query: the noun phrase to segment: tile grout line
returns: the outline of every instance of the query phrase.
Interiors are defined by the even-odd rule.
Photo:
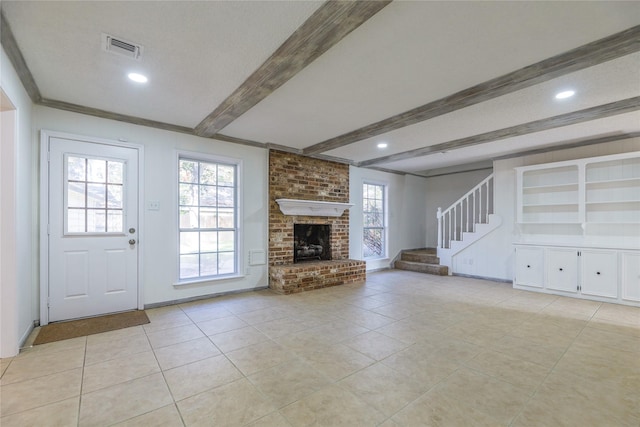
[[[184,427],[186,424],[182,414],[178,406],[172,391],[166,379],[164,371],[157,357],[156,353],[156,349],[152,346],[148,336],[147,332],[143,327],[143,330],[148,341],[150,347],[155,359],[161,374],[166,387],[170,395],[177,412]],[[147,413],[149,413],[161,408],[157,408]],[[178,308],[184,313],[181,307]]]
[[[82,368],[80,380],[80,387],[78,404],[77,421],[77,426],[80,427],[80,420],[82,404],[82,392],[84,384],[84,373],[86,362],[87,351],[88,341],[87,337],[85,337],[84,350]]]

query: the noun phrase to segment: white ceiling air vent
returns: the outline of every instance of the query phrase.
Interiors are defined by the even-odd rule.
[[[102,46],[103,50],[131,58],[136,60],[140,60],[143,50],[143,46],[132,42],[103,33],[102,34]]]

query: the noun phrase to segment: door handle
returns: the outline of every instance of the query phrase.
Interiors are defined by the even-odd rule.
[[[134,245],[136,242],[136,240],[134,239],[130,239],[129,242],[130,245]]]

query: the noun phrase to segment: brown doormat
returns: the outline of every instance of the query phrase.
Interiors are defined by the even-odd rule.
[[[138,310],[127,312],[64,322],[50,324],[42,327],[33,344],[36,345],[100,333],[150,323],[150,322],[144,310]]]

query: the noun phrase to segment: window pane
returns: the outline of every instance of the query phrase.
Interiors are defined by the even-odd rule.
[[[199,266],[198,262],[199,256],[196,254],[192,255],[180,255],[180,279],[188,278],[199,277]]]
[[[233,187],[234,183],[235,167],[233,166],[219,165],[218,168],[218,186],[224,186]]]
[[[67,225],[68,231],[73,233],[78,232],[85,232],[85,213],[84,209],[68,209],[67,214]]]
[[[85,207],[85,184],[83,183],[68,182],[67,198],[68,207]]]
[[[371,199],[375,198],[375,186],[371,185],[369,185],[367,191],[367,197]]]
[[[200,232],[200,252],[215,252],[218,250],[217,239],[217,232]]]
[[[108,217],[107,220],[107,232],[123,232],[122,210],[110,210],[106,212]]]
[[[218,239],[219,251],[234,251],[235,247],[235,231],[222,231],[218,233]]]
[[[108,161],[108,183],[115,184],[123,184],[123,163],[121,162]]]
[[[216,206],[216,188],[218,187],[212,186],[200,186],[200,206]]]
[[[199,232],[180,232],[180,253],[182,254],[193,253],[197,253],[199,250],[198,240],[199,236]]]
[[[218,205],[222,207],[233,207],[235,203],[234,202],[234,189],[226,187],[218,187]]]
[[[375,192],[374,194],[376,199],[381,200],[383,197],[382,186],[374,186]]]
[[[69,156],[67,159],[68,180],[85,181],[86,163],[85,158],[73,157]]]
[[[371,199],[367,201],[366,211],[369,212],[377,212],[377,208],[376,201],[373,199]]]
[[[114,209],[112,208],[116,208],[122,209],[123,205],[123,189],[122,185],[107,185],[108,195],[108,207]]]
[[[192,206],[197,205],[198,197],[198,185],[183,184],[179,184],[179,199],[180,197],[179,204],[182,205],[188,205]]]
[[[384,247],[382,237],[382,229],[364,229],[364,257],[382,256]]]
[[[200,209],[200,228],[217,228],[216,221],[217,217],[215,208],[204,207]]]
[[[94,208],[106,208],[106,184],[87,184],[87,207]]]
[[[106,232],[106,211],[102,209],[87,209],[87,229],[86,231],[90,233],[95,232]]]
[[[218,266],[219,274],[231,274],[235,272],[235,252],[223,252],[218,254]]]
[[[236,273],[237,254],[236,249],[236,181],[235,176],[237,167],[233,165],[224,165],[202,161],[179,159],[179,218],[180,233],[180,278],[211,276]],[[194,257],[185,257],[190,253]],[[188,264],[183,267],[182,263]]]
[[[200,276],[210,276],[218,274],[217,261],[217,253],[204,253],[200,255]]]
[[[202,163],[200,167],[200,183],[203,184],[216,185],[216,165],[212,164]]]
[[[374,213],[370,214],[365,214],[365,218],[364,225],[366,227],[382,227],[382,219],[381,215]]]
[[[218,228],[235,228],[234,208],[220,208],[218,218]]]
[[[198,163],[194,161],[180,160],[179,163],[179,181],[186,183],[196,183],[198,176]]]
[[[102,183],[106,182],[106,161],[97,159],[88,159],[87,164],[88,162],[87,177],[87,181],[92,182],[97,182]]]
[[[180,218],[180,228],[198,228],[198,208],[192,207],[181,207],[179,212]]]

